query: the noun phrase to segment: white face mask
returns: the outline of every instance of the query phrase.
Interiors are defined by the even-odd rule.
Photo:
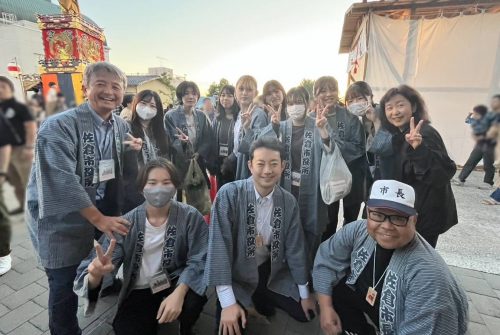
[[[139,117],[143,120],[150,120],[156,116],[157,112],[157,110],[147,106],[141,105],[137,105],[136,110],[137,113]]]
[[[370,105],[368,101],[364,101],[362,102],[358,102],[350,104],[347,108],[351,113],[357,116],[364,116],[366,113]]]
[[[305,106],[303,105],[288,105],[286,110],[291,120],[299,120],[305,117]]]

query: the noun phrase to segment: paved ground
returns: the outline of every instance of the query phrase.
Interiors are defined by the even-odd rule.
[[[475,171],[464,187],[454,187],[460,223],[441,237],[438,243],[438,250],[443,256],[469,296],[470,318],[469,335],[500,335],[500,254],[498,250],[500,243],[500,206],[487,206],[479,204],[481,199],[488,196],[491,191],[480,190],[476,187],[481,184],[481,174]],[[47,282],[44,272],[37,266],[21,215],[13,218],[13,270],[0,278],[0,334],[36,335],[48,333],[47,299],[48,301]],[[300,324],[291,319],[283,313],[279,312],[269,325],[260,323],[256,320],[251,320],[250,334],[274,335],[321,334],[317,320],[311,324]],[[84,330],[84,334],[112,334],[110,323],[113,317],[115,297],[107,297],[101,300],[93,317],[89,318],[79,317],[81,326]],[[199,334],[212,334],[214,327],[214,294],[211,290],[209,301],[196,326]],[[11,190],[7,188],[5,194],[10,206],[15,206]],[[163,333],[170,333],[166,329]]]

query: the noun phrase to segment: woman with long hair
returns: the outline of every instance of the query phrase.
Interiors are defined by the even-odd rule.
[[[227,183],[235,180],[236,166],[236,156],[233,151],[234,147],[234,126],[239,114],[239,107],[235,99],[235,87],[231,85],[225,85],[221,90],[217,107],[218,114],[214,120],[213,125],[213,131],[215,139],[215,160],[213,166],[213,171],[217,178],[218,189]]]
[[[380,102],[382,126],[393,134],[392,143],[394,152],[390,169],[381,169],[381,179],[394,179],[412,186],[415,190],[416,197],[415,208],[418,213],[416,228],[432,247],[436,246],[439,235],[443,233],[457,223],[457,213],[455,201],[450,182],[456,171],[455,162],[449,157],[443,141],[439,133],[431,126],[427,109],[424,101],[420,94],[412,87],[405,85],[401,85],[387,91]]]
[[[151,90],[142,90],[133,98],[129,124],[130,124],[132,136],[142,139],[143,144],[141,150],[137,156],[127,155],[125,164],[128,164],[133,167],[125,177],[125,199],[124,208],[126,212],[136,207],[144,201],[144,197],[137,191],[135,182],[137,177],[138,169],[150,161],[160,157],[170,159],[171,153],[170,148],[170,140],[168,134],[164,131],[163,121],[164,113],[160,96],[155,92]]]
[[[274,113],[270,108],[271,106],[274,111],[279,111],[280,117],[280,121],[286,120],[288,116],[286,112],[287,104],[286,100],[287,94],[285,90],[281,84],[276,80],[270,80],[264,84],[262,96],[265,110],[269,113]]]

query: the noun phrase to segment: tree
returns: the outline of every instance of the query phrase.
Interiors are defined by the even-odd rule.
[[[168,92],[162,91],[164,90],[159,90],[159,95],[162,96],[162,95],[166,97],[166,101],[162,99],[163,102],[167,102],[173,104],[176,98],[176,94],[175,93],[176,89],[172,83],[172,78],[168,75],[165,73],[163,73],[158,80],[159,81],[168,89]]]
[[[207,94],[207,96],[211,96],[218,95],[220,94],[221,90],[225,85],[229,85],[229,81],[227,79],[223,78],[221,78],[218,84],[216,82],[212,82],[208,89]]]
[[[308,92],[311,99],[313,98],[313,89],[315,81],[310,79],[306,79],[304,78],[301,82],[299,86],[304,87],[307,91]]]

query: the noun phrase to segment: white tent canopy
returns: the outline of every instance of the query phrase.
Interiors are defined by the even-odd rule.
[[[442,136],[451,157],[460,165],[464,164],[473,145],[469,127],[463,121],[474,105],[488,104],[492,95],[500,93],[500,13],[479,13],[474,15],[463,15],[452,18],[441,17],[433,19],[404,20],[388,18],[373,14],[366,17],[359,30],[360,35],[351,53],[358,52],[356,58],[360,60],[359,70],[364,71],[364,79],[373,88],[376,102],[390,88],[404,83],[414,87],[422,94],[428,107],[432,123]]]

